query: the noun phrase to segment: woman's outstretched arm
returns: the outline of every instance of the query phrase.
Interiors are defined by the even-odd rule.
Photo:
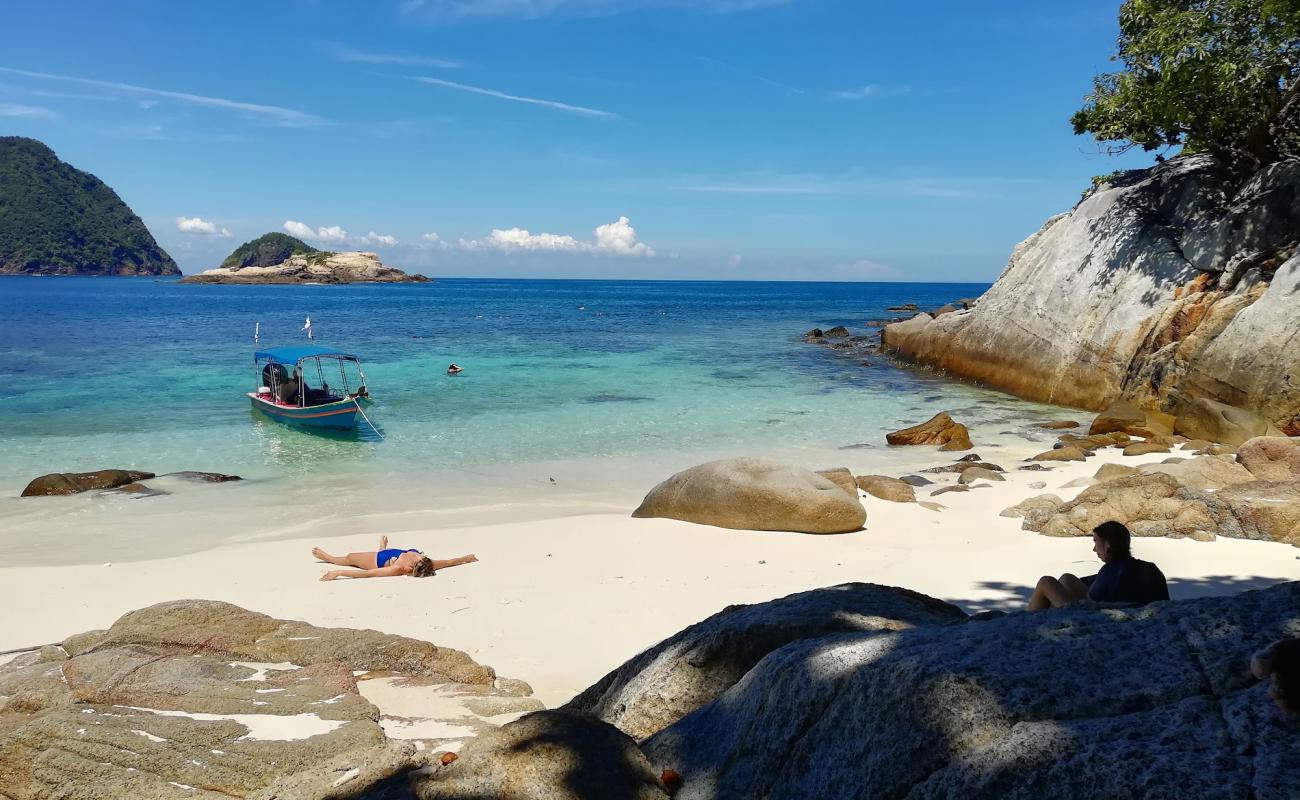
[[[395,566],[382,567],[384,568],[368,569],[338,570],[326,572],[320,580],[325,581],[334,580],[341,577],[350,578],[363,578],[397,576],[403,574],[400,568]]]

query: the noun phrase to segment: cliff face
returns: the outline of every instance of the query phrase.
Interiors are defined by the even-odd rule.
[[[361,282],[427,282],[429,278],[419,275],[412,275],[382,264],[377,254],[365,252],[328,253],[319,251],[306,255],[293,255],[281,263],[270,266],[254,266],[211,269],[182,279],[182,283],[267,284],[321,283],[326,284],[337,284]]]
[[[1205,398],[1256,410],[1291,435],[1300,434],[1300,260],[1300,161],[1277,163],[1241,185],[1232,182],[1206,157],[1189,157],[1125,175],[1092,193],[1070,212],[1051,218],[1039,231],[1016,247],[1000,278],[972,309],[888,325],[882,337],[887,348],[906,358],[1034,400],[1099,410],[1120,397],[1175,414],[1194,399]]]
[[[162,250],[138,216],[102,181],[61,161],[52,150],[35,140],[18,137],[0,137],[0,274],[77,275],[175,275],[181,272],[170,256]]]

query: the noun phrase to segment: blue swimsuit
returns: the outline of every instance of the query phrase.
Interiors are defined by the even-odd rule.
[[[381,568],[386,566],[395,559],[405,552],[410,552],[423,553],[416,549],[404,549],[390,548],[379,551],[376,556],[377,566]]]

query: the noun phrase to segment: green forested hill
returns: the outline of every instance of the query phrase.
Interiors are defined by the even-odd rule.
[[[293,255],[314,253],[319,251],[296,238],[279,232],[270,232],[240,246],[221,263],[220,268],[266,267],[280,264]]]
[[[0,137],[0,274],[91,275],[179,275],[179,269],[171,257],[161,249],[139,217],[102,181],[59,160],[52,150],[36,140],[19,137]]]

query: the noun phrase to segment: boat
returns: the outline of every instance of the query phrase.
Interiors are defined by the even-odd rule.
[[[257,390],[247,393],[254,409],[281,423],[308,428],[350,429],[358,427],[358,415],[369,424],[362,407],[372,402],[357,355],[314,344],[305,344],[259,350],[254,353],[257,381]],[[338,382],[332,388],[327,381],[335,379],[336,371]],[[349,363],[353,368],[354,376],[349,375]]]

